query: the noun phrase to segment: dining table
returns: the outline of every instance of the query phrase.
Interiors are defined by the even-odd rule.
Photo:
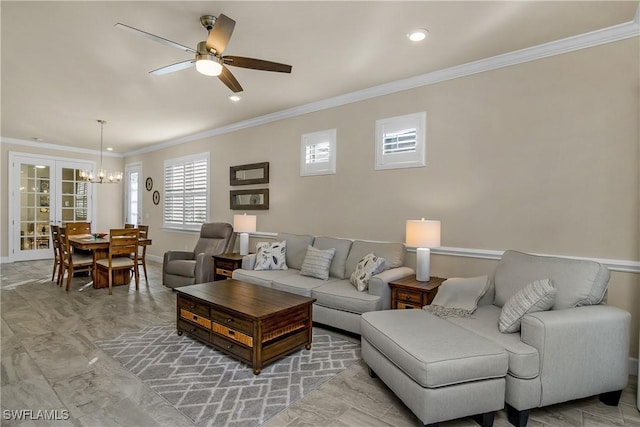
[[[93,286],[93,288],[105,288],[109,286],[108,272],[98,272],[96,261],[108,257],[110,241],[110,236],[107,234],[101,237],[97,237],[91,234],[78,234],[69,236],[69,244],[74,248],[82,250],[91,251],[93,256],[93,260],[92,283],[87,284]],[[130,284],[131,276],[129,270],[113,270],[113,286],[126,285]],[[148,238],[139,238],[139,245],[144,246],[151,246],[152,240]]]

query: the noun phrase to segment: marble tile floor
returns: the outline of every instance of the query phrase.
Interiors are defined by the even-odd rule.
[[[119,364],[95,347],[94,340],[115,337],[126,331],[137,331],[147,326],[175,322],[175,293],[161,285],[161,264],[149,262],[149,282],[141,279],[140,290],[136,292],[134,286],[114,288],[113,295],[109,296],[107,290],[89,288],[79,291],[90,278],[74,277],[68,293],[50,281],[52,264],[50,260],[39,261],[0,264],[0,284],[1,416],[0,425],[28,427],[35,426],[193,426],[192,422]],[[352,366],[266,423],[267,427],[292,426],[368,426],[421,426],[420,422],[380,380],[369,378],[364,362]],[[640,413],[635,407],[637,377],[632,375],[618,407],[607,407],[596,398],[589,398],[540,409],[532,410],[528,425],[532,427],[556,426],[561,427],[640,426]],[[50,421],[21,421],[5,417],[6,409],[58,410],[60,415],[69,414],[68,420]],[[470,418],[441,423],[443,427],[477,426]],[[495,423],[497,427],[510,426],[502,410],[497,414]]]

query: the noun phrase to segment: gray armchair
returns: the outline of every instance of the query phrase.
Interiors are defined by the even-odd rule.
[[[232,251],[235,244],[235,236],[232,225],[227,223],[207,223],[202,225],[199,239],[193,251],[169,251],[164,254],[163,271],[163,285],[167,287],[172,288],[213,281],[214,271],[212,256]]]

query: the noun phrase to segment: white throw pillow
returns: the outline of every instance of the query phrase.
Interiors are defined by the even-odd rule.
[[[383,271],[385,264],[385,259],[377,256],[372,253],[369,253],[360,260],[356,266],[355,270],[350,277],[350,283],[356,287],[358,291],[364,291],[368,289],[368,282],[371,277]]]
[[[489,288],[489,284],[488,275],[468,278],[450,278],[444,281],[440,286],[431,304],[423,307],[423,309],[441,317],[468,317],[476,310],[478,302]]]
[[[300,275],[308,276],[318,278],[324,280],[328,280],[329,276],[329,271],[332,260],[335,254],[335,248],[332,248],[324,250],[318,249],[312,246],[308,246],[306,254],[300,271]]]
[[[256,248],[257,248],[256,259],[254,267],[254,270],[287,270],[288,268],[286,262],[286,241],[270,243],[264,242],[257,243]]]
[[[545,279],[532,282],[509,298],[502,308],[499,320],[499,330],[503,333],[512,333],[520,330],[521,320],[525,314],[549,310],[553,305],[555,300],[556,290],[549,279]]]

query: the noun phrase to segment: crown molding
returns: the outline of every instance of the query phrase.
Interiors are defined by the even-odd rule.
[[[100,150],[88,149],[87,148],[75,147],[61,145],[43,142],[39,142],[5,137],[0,137],[0,143],[6,143],[15,145],[33,147],[41,149],[60,150],[58,151],[80,153],[94,155],[99,155],[101,154]],[[106,157],[124,158],[124,154],[111,152],[103,150],[102,155]]]
[[[633,21],[527,48],[448,68],[372,87],[257,117],[212,129],[207,131],[155,144],[151,146],[125,153],[126,157],[155,151],[165,148],[228,133],[306,114],[420,87],[455,79],[566,53],[640,36],[640,5]]]

